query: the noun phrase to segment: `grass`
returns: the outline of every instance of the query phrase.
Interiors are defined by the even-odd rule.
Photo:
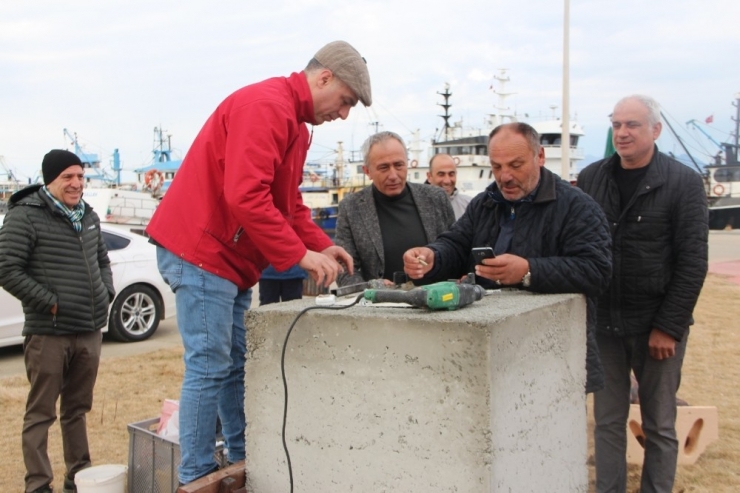
[[[711,445],[693,466],[678,466],[674,492],[740,492],[740,394],[736,388],[740,378],[740,359],[737,355],[740,344],[740,332],[737,327],[740,316],[740,286],[729,282],[720,276],[709,274],[695,312],[696,323],[691,332],[684,364],[683,379],[679,396],[693,405],[714,405],[719,411],[719,440]],[[128,433],[125,425],[159,415],[163,398],[178,398],[182,372],[182,349],[174,348],[136,356],[104,359],[101,363],[95,394],[94,407],[88,417],[88,430],[92,456],[95,463],[126,464],[128,459]],[[2,379],[0,383],[0,461],[0,482],[3,491],[22,491],[24,470],[21,453],[20,434],[28,385],[24,375]],[[49,451],[55,473],[55,488],[60,491],[64,472],[59,425],[55,424],[50,430]],[[628,492],[638,492],[640,470],[635,466],[630,466]]]

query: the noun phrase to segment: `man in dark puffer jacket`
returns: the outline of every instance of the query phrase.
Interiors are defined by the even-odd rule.
[[[656,100],[645,96],[630,96],[618,102],[612,115],[613,141],[617,154],[587,167],[579,176],[578,185],[601,205],[611,226],[613,241],[613,274],[609,291],[598,300],[597,339],[605,370],[606,388],[594,395],[596,486],[598,492],[624,492],[626,488],[626,427],[630,403],[630,369],[634,371],[638,383],[642,425],[646,440],[640,492],[672,492],[679,446],[675,430],[676,398],[692,315],[707,271],[708,241],[707,199],[701,177],[689,168],[659,152],[654,143],[661,131],[660,110]]]
[[[52,468],[47,451],[48,429],[56,419],[56,401],[60,397],[61,426],[66,470],[63,492],[75,492],[74,477],[77,472],[91,465],[86,429],[86,415],[91,408],[101,349],[101,328],[106,325],[109,305],[115,295],[107,250],[101,234],[99,217],[81,200],[84,182],[83,165],[75,154],[62,150],[53,150],[44,157],[42,168],[45,186],[33,185],[15,193],[10,200],[9,209],[0,232],[0,286],[22,302],[25,316],[23,333],[25,365],[30,385],[22,434],[22,448],[26,469],[25,492],[52,492]]]
[[[404,269],[414,280],[422,277],[438,280],[457,278],[475,269],[479,284],[487,288],[514,286],[540,293],[583,293],[587,298],[587,373],[586,392],[593,392],[603,387],[603,373],[593,333],[596,297],[606,289],[611,273],[611,245],[607,223],[597,204],[588,196],[544,168],[544,149],[540,146],[538,133],[526,123],[500,125],[492,131],[489,140],[489,155],[495,179],[494,183],[470,202],[464,215],[445,233],[427,247],[411,249],[404,256]],[[473,247],[492,246],[497,258],[484,260],[485,265],[477,265],[471,253]],[[418,257],[422,257],[428,265],[419,264]]]

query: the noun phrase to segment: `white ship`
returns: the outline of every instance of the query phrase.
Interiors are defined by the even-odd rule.
[[[494,78],[498,81],[498,90],[493,91],[499,98],[492,114],[488,115],[485,126],[481,128],[466,128],[459,122],[450,124],[449,120],[450,96],[449,85],[445,84],[445,91],[439,94],[443,96],[445,102],[439,105],[444,108],[445,115],[441,115],[445,121],[440,140],[433,139],[428,153],[429,157],[439,153],[451,154],[458,165],[457,174],[457,188],[464,193],[474,196],[484,190],[493,180],[493,176],[489,161],[487,145],[489,132],[500,124],[519,121],[518,117],[507,104],[506,100],[512,93],[506,93],[505,85],[510,80],[506,74],[506,70],[502,69]],[[528,122],[540,135],[540,142],[545,151],[545,166],[557,175],[561,175],[561,166],[562,146],[561,142],[562,122],[559,118],[554,117],[548,121]],[[580,139],[584,136],[584,131],[578,123],[570,122],[570,151],[569,180],[574,181],[577,174],[578,162],[584,159],[583,149],[578,147]],[[428,169],[428,161],[422,162],[419,156],[420,152],[416,152],[412,149],[411,154],[416,156],[411,161],[410,180],[414,182],[424,182]]]

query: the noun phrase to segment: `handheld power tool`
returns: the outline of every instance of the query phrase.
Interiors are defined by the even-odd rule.
[[[363,298],[373,303],[406,303],[418,307],[427,308],[431,310],[455,310],[481,299],[486,292],[481,286],[474,284],[459,283],[452,281],[445,281],[415,288],[407,291],[388,289],[365,289]]]

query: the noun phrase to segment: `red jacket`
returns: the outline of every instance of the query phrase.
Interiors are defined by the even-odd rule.
[[[309,141],[306,122],[314,122],[313,101],[304,73],[294,73],[289,77],[272,78],[240,89],[225,99],[210,117],[194,141],[174,179],[147,228],[147,233],[164,248],[209,272],[234,282],[242,290],[251,287],[258,281],[261,271],[270,263],[278,270],[285,270],[299,262],[308,249],[319,252],[333,244],[328,236],[312,221],[310,211],[303,203],[298,187],[301,182]]]

